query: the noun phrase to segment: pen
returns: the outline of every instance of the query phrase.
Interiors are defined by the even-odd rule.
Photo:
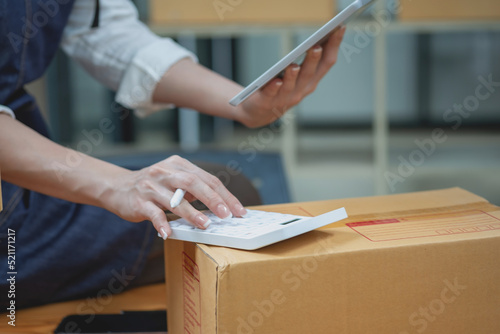
[[[176,190],[173,196],[170,201],[170,205],[172,209],[178,206],[181,202],[186,192],[185,190],[179,188],[179,189]]]

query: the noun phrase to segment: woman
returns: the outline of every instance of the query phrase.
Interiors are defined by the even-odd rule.
[[[130,171],[63,147],[51,141],[46,125],[34,100],[24,89],[24,85],[42,76],[59,46],[79,62],[98,80],[117,92],[116,101],[145,115],[171,104],[194,109],[203,113],[235,120],[249,127],[259,127],[272,122],[314,90],[317,84],[335,62],[345,28],[334,34],[324,46],[309,51],[303,65],[289,65],[282,79],[275,79],[259,92],[236,108],[227,103],[243,87],[197,64],[195,56],[169,39],[155,36],[137,18],[137,12],[129,0],[59,0],[20,1],[0,0],[1,33],[0,48],[0,163],[5,210],[0,215],[1,244],[7,239],[7,230],[16,232],[16,307],[23,307],[92,295],[113,281],[120,281],[124,287],[141,274],[154,237],[158,232],[165,240],[171,232],[164,210],[169,210],[203,229],[211,222],[189,203],[197,198],[221,218],[244,215],[246,210],[218,179],[187,161],[175,156],[138,171]],[[177,187],[188,191],[184,199],[175,209],[170,207],[170,200]],[[7,274],[7,253],[2,249],[0,271]],[[7,296],[8,283],[4,279],[0,284],[0,295]],[[11,302],[2,297],[2,307]],[[132,224],[146,220],[153,224]]]

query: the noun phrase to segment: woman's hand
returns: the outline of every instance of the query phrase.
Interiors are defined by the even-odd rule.
[[[162,237],[166,238],[171,232],[164,210],[169,210],[200,228],[205,228],[210,222],[206,216],[194,208],[189,202],[198,199],[220,218],[245,215],[246,211],[238,200],[230,193],[219,179],[184,159],[177,156],[172,156],[156,164],[138,171],[131,171],[59,145],[42,136],[10,116],[0,113],[0,143],[10,143],[0,146],[0,167],[2,171],[2,179],[25,188],[69,201],[101,207],[116,214],[126,220],[134,222],[149,220]],[[180,204],[173,210],[170,206],[170,201],[177,188],[187,190],[186,195]]]
[[[176,105],[193,109],[206,114],[236,120],[249,127],[258,127],[271,123],[283,115],[287,110],[300,102],[306,96],[315,90],[317,85],[321,79],[337,61],[338,52],[345,32],[345,26],[332,34],[324,44],[309,50],[304,61],[301,66],[291,65],[285,71],[283,79],[278,78],[274,79],[259,91],[237,107],[230,106],[229,100],[244,89],[240,85],[188,59],[181,60],[172,66],[162,77],[153,92],[153,103],[172,103]]]
[[[306,96],[314,91],[318,83],[336,62],[340,45],[345,32],[345,26],[333,34],[322,47],[318,46],[308,51],[302,66],[292,65],[286,69],[283,79],[275,78],[260,91],[236,108],[228,105],[229,98],[241,90],[241,86],[216,74],[189,60],[181,60],[163,76],[154,92],[154,102],[167,102],[200,110],[208,114],[235,119],[250,127],[257,127],[271,123],[283,115],[287,110],[300,102]],[[241,204],[224,186],[216,177],[202,170],[191,163],[177,156],[173,156],[159,163],[138,171],[128,171],[118,174],[109,193],[105,195],[106,208],[127,220],[137,222],[149,219],[161,235],[165,238],[172,233],[164,211],[169,210],[200,228],[206,228],[210,223],[209,218],[196,209],[188,202],[198,199],[220,218],[225,218],[231,215],[242,216],[247,212]],[[170,208],[170,201],[174,193],[179,188],[187,191],[184,200],[175,208]]]
[[[165,240],[172,232],[165,215],[164,210],[169,210],[187,220],[198,228],[205,229],[210,223],[209,218],[194,208],[189,202],[197,199],[204,203],[208,208],[220,218],[245,215],[246,211],[238,200],[230,193],[219,179],[203,170],[186,160],[178,156],[172,156],[156,164],[138,171],[129,171],[119,174],[113,181],[114,185],[110,189],[109,193],[105,195],[106,208],[125,219],[134,222],[139,222],[145,220],[151,221],[158,232]],[[170,201],[177,188],[187,190],[182,202],[175,208],[170,208]]]
[[[345,26],[331,35],[323,47],[317,46],[308,51],[305,59],[301,66],[294,64],[289,66],[285,71],[283,79],[277,78],[268,83],[261,91],[253,95],[239,106],[239,116],[238,120],[249,127],[258,127],[271,123],[280,117],[290,108],[301,102],[304,98],[315,90],[319,82],[330,69],[335,64],[337,60],[339,48],[345,32]]]

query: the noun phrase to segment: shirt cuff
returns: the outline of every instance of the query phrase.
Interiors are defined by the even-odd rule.
[[[177,44],[169,38],[162,38],[137,52],[126,71],[118,89],[116,97],[116,101],[126,107],[135,110],[136,115],[140,117],[144,117],[162,109],[166,109],[174,107],[172,104],[161,104],[152,102],[152,95],[158,83],[166,71],[173,65],[183,58],[190,58],[194,61],[198,61],[197,57],[191,52]]]
[[[0,106],[0,113],[4,113],[10,116],[15,119],[16,118],[14,112],[8,107],[1,105]]]

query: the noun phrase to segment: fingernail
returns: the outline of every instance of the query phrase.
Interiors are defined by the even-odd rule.
[[[322,47],[318,45],[314,47],[313,51],[317,53],[321,51],[322,49]]]
[[[247,214],[247,210],[240,204],[239,203],[234,206],[235,211],[239,217],[243,217]]]
[[[233,216],[233,215],[229,209],[225,205],[221,204],[220,203],[217,207],[218,216],[222,218],[223,219],[232,218]]]
[[[294,67],[293,66],[292,71],[297,72],[300,70],[300,66],[298,65]]]
[[[206,229],[211,223],[212,222],[209,218],[204,215],[200,214],[201,215],[196,216],[195,220],[195,224],[199,227],[204,228]]]
[[[162,227],[160,228],[161,232],[161,236],[165,241],[168,237],[168,234],[164,228]]]

